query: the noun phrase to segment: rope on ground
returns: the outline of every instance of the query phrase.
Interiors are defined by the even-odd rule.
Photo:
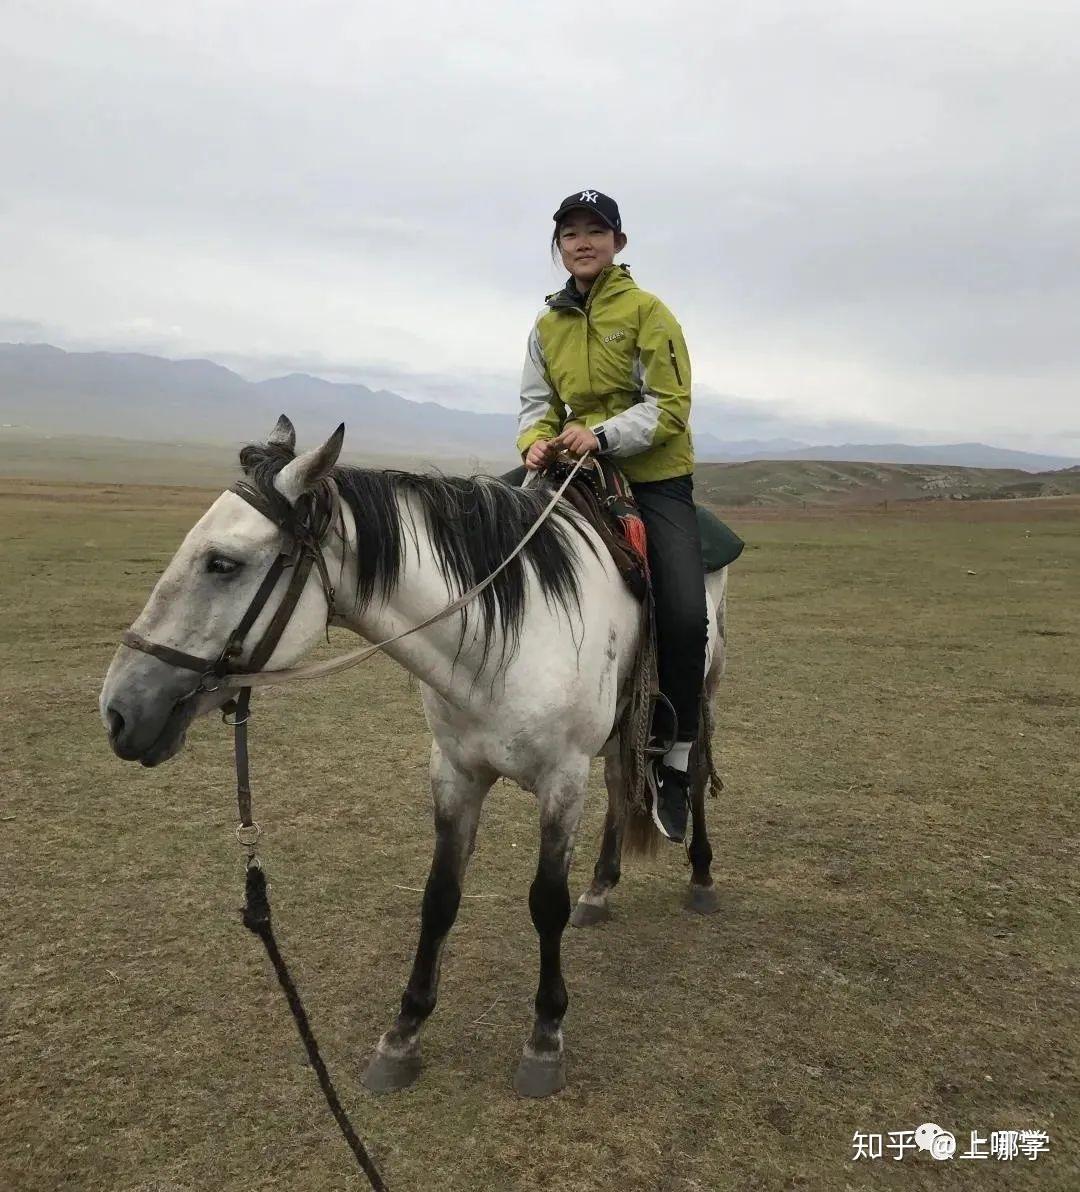
[[[322,1058],[299,994],[273,934],[265,875],[258,864],[249,864],[245,881],[246,903],[243,912],[243,922],[263,943],[289,1005],[298,1031],[326,1101],[345,1139],[374,1192],[387,1192],[386,1186],[351,1123],[341,1103]]]

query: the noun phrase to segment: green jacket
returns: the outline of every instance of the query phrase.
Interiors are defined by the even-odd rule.
[[[603,271],[591,287],[583,310],[564,290],[549,297],[530,334],[522,381],[517,448],[523,455],[534,442],[555,437],[567,421],[582,422],[606,441],[606,453],[615,459],[631,481],[647,482],[690,474],[695,464],[689,422],[691,395],[690,361],[681,328],[669,310],[653,295],[639,289],[624,267],[612,265]]]

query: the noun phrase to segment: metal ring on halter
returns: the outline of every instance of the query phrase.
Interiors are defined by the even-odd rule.
[[[227,703],[222,710],[222,723],[230,727],[235,727],[246,724],[251,717],[250,711],[240,720],[230,719],[230,714],[234,714],[236,710],[235,703],[230,707]]]
[[[261,830],[257,822],[253,822],[251,825],[238,824],[235,831],[236,838],[239,844],[244,847],[253,848],[257,842],[261,834]]]

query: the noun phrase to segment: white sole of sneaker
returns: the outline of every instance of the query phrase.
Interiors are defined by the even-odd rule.
[[[649,787],[649,807],[652,820],[663,838],[673,843],[682,843],[682,839],[678,839],[670,835],[663,825],[658,815],[657,808],[658,801],[656,794],[655,788],[650,782]]]

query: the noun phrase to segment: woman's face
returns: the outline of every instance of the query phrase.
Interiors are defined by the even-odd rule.
[[[586,209],[569,211],[558,228],[558,245],[564,267],[578,281],[589,286],[603,270],[612,263],[616,254],[625,246],[626,237],[620,233],[616,233],[594,214]]]

